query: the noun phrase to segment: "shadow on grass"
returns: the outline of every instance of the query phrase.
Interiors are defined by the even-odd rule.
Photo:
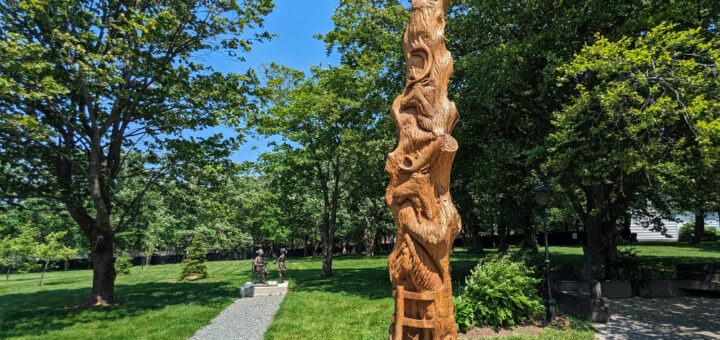
[[[0,338],[7,338],[17,336],[38,335],[72,326],[81,323],[100,321],[111,321],[144,314],[149,311],[162,309],[167,307],[194,304],[208,306],[227,304],[229,298],[237,296],[237,287],[224,283],[210,283],[194,282],[192,283],[147,283],[127,285],[116,285],[116,298],[125,304],[120,306],[88,309],[67,309],[66,307],[82,303],[90,296],[90,288],[48,290],[32,293],[0,296],[0,322],[3,326],[0,330]]]
[[[353,266],[352,261],[356,260],[365,261],[365,257],[337,257],[334,261],[333,277],[322,277],[320,269],[313,268],[289,270],[288,277],[294,284],[292,289],[298,291],[310,291],[336,293],[360,296],[369,299],[381,299],[390,297],[391,288],[387,266],[387,256],[376,258],[377,266],[358,268],[347,268]],[[465,278],[483,255],[473,254],[463,250],[455,252],[451,258],[451,264],[453,283],[454,287]]]

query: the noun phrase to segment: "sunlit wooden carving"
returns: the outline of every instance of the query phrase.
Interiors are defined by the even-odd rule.
[[[394,101],[391,112],[399,133],[398,147],[387,156],[386,169],[391,179],[386,192],[386,199],[395,216],[398,229],[397,241],[388,261],[390,275],[396,307],[390,330],[390,339],[457,339],[457,334],[453,310],[449,255],[453,242],[461,227],[460,217],[452,201],[449,190],[451,166],[459,144],[450,134],[459,119],[454,103],[447,98],[447,86],[453,70],[453,60],[445,45],[445,12],[450,0],[412,0],[410,20],[405,34],[403,46],[407,65],[407,82],[403,93]]]

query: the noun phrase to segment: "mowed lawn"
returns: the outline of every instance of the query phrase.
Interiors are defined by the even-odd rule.
[[[180,268],[178,264],[152,266],[148,268],[133,267],[131,275],[118,277],[116,284],[116,295],[124,304],[117,307],[89,309],[66,308],[83,302],[89,297],[92,275],[90,270],[49,272],[43,287],[37,285],[40,274],[13,274],[7,282],[0,276],[0,339],[79,339],[100,338],[123,339],[185,339],[204,326],[238,297],[239,286],[250,279],[250,259],[245,261],[208,262],[210,279],[197,282],[175,282]],[[290,282],[290,290],[266,335],[265,339],[386,339],[393,308],[385,255],[369,259],[362,256],[337,256],[333,262],[334,277],[322,277],[320,259],[289,257],[287,275]],[[638,245],[637,251],[643,261],[672,263],[685,262],[720,262],[720,245],[715,244],[698,247],[680,244]],[[482,256],[458,249],[452,257],[453,286],[457,287]],[[583,251],[578,247],[551,247],[554,263],[581,264]],[[547,330],[540,338],[592,338],[592,331],[585,329],[576,331]],[[277,273],[274,266],[270,265],[270,279],[275,279]]]
[[[12,274],[7,282],[3,274],[0,278],[0,339],[183,339],[192,336],[196,330],[206,325],[221,311],[238,298],[238,288],[249,279],[250,261],[212,262],[207,263],[211,279],[195,282],[176,282],[180,268],[179,264],[150,266],[144,269],[133,267],[130,275],[120,276],[116,279],[116,296],[123,304],[117,307],[79,309],[70,307],[83,303],[89,298],[93,272],[86,270],[48,272],[43,287],[38,286],[39,273],[23,274]]]
[[[720,242],[706,243],[697,246],[686,243],[641,243],[628,246],[622,246],[618,249],[632,249],[638,255],[638,259],[641,265],[654,267],[661,265],[670,269],[674,270],[674,265],[678,263],[720,262]],[[581,247],[577,246],[553,246],[549,249],[551,256],[551,261],[555,264],[563,264],[572,265],[576,267],[581,267],[583,262],[583,252]]]
[[[370,259],[360,256],[337,257],[333,262],[333,277],[327,278],[321,276],[321,261],[296,261],[288,264],[291,280],[291,291],[286,297],[279,311],[265,335],[266,339],[387,339],[391,316],[394,310],[386,256],[380,256]],[[457,250],[451,259],[453,286],[457,287],[459,282],[464,282],[464,278],[482,255],[469,253],[463,250]]]
[[[152,266],[145,268],[133,267],[130,275],[118,277],[116,281],[116,296],[122,302],[122,306],[90,309],[77,309],[71,307],[82,303],[89,297],[92,278],[91,270],[61,271],[48,272],[43,287],[37,285],[40,273],[12,274],[8,282],[3,275],[0,280],[0,339],[81,339],[100,338],[123,339],[186,339],[208,323],[239,296],[239,287],[250,279],[251,260],[241,261],[207,262],[211,279],[195,282],[175,282],[180,268],[178,264]],[[291,283],[291,289],[265,338],[272,339],[382,339],[387,337],[387,331],[393,307],[385,255],[369,259],[362,256],[337,256],[333,262],[334,276],[330,278],[321,277],[321,260],[309,258],[288,258],[288,277]],[[460,281],[476,263],[479,256],[460,251],[453,259],[454,276]],[[275,266],[270,265],[271,280],[276,278]]]

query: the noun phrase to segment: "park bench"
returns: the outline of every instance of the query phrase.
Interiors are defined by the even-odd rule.
[[[706,263],[702,264],[677,264],[676,267],[677,272],[678,288],[686,290],[701,291],[709,291],[720,292],[720,263]]]

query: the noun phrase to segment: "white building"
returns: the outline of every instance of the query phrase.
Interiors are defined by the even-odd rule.
[[[675,221],[669,220],[662,220],[664,226],[667,230],[666,235],[663,235],[659,232],[650,230],[652,228],[645,228],[641,225],[640,220],[633,219],[631,223],[631,233],[636,233],[638,242],[677,242],[680,228],[685,224],[689,222],[694,222],[694,215],[690,213],[674,215]],[[705,224],[705,228],[711,228],[720,229],[720,225],[717,214],[711,214],[706,217]]]

